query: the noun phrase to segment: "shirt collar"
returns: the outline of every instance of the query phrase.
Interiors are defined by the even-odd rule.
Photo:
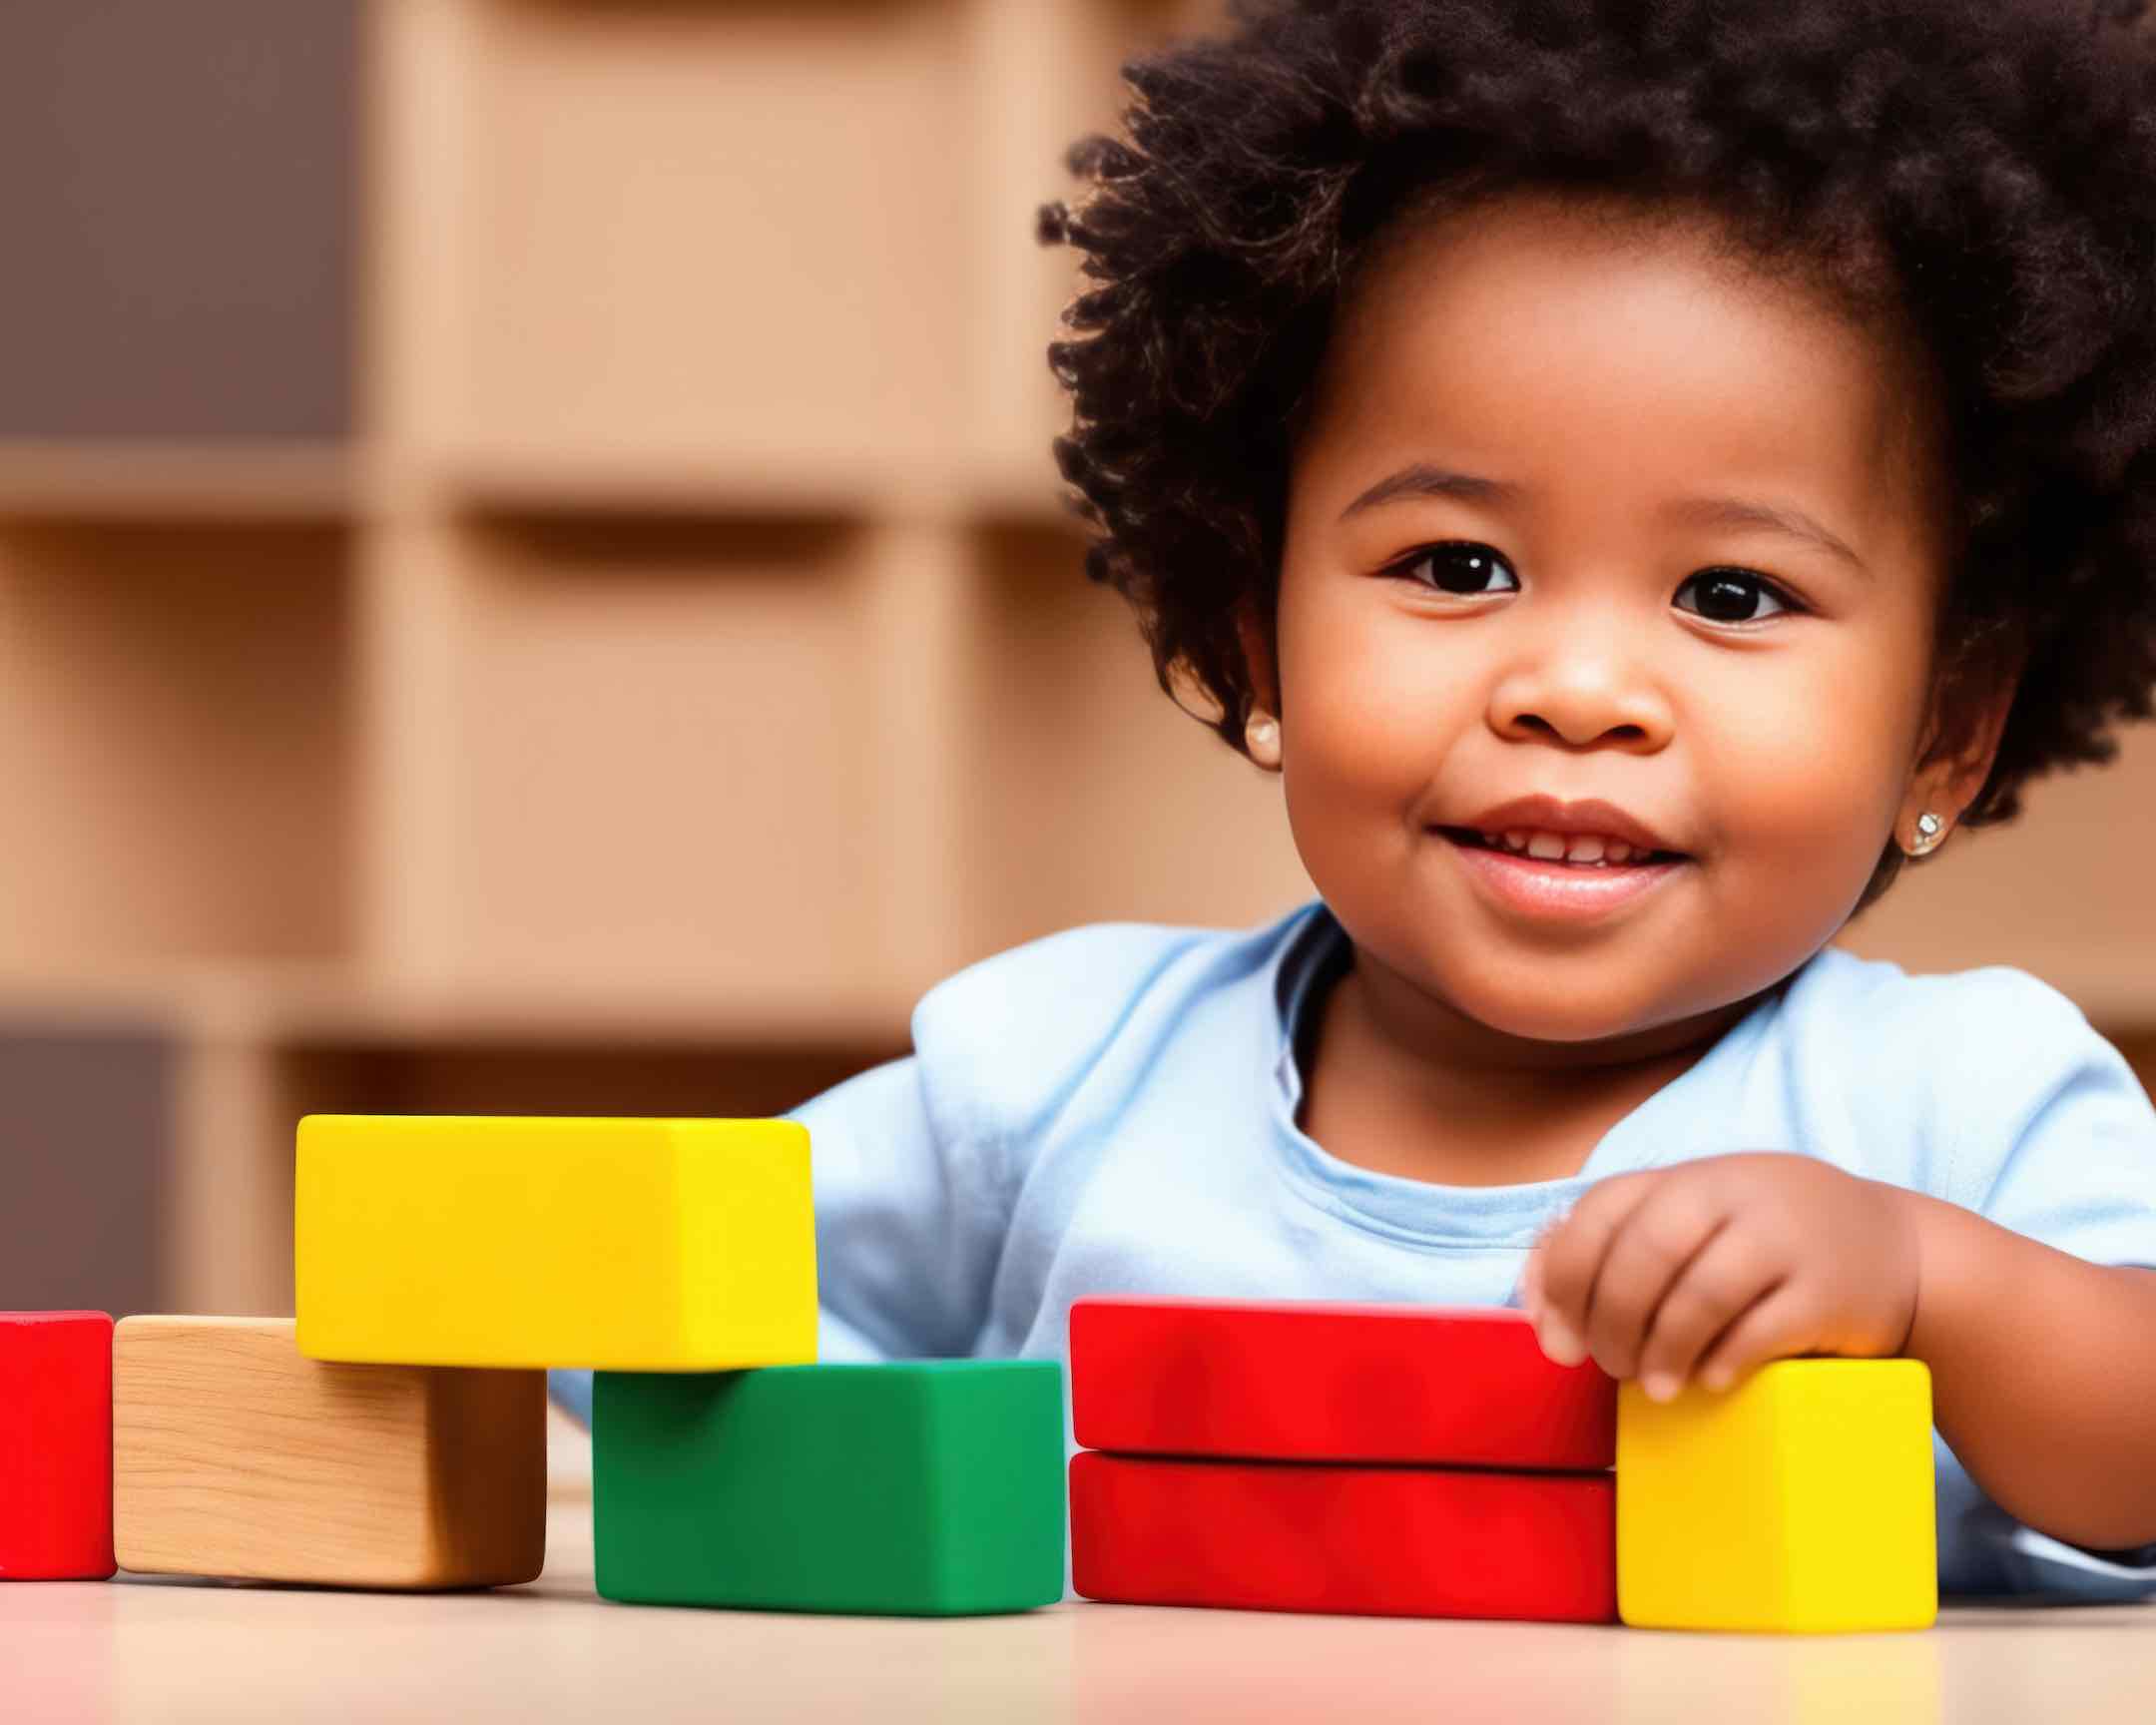
[[[1302,1097],[1303,1082],[1296,1056],[1301,1027],[1318,980],[1347,956],[1348,940],[1345,929],[1320,897],[1306,905],[1282,946],[1274,988],[1279,1034],[1274,1064],[1275,1086],[1288,1104],[1290,1120],[1294,1119]]]

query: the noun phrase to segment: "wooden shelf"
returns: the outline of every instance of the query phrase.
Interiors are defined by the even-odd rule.
[[[429,483],[438,507],[465,515],[539,519],[646,517],[710,521],[770,517],[852,519],[957,526],[988,520],[1076,528],[1063,499],[1067,489],[1053,468],[1049,433],[1023,457],[935,460],[919,450],[884,450],[873,463],[842,465],[820,460],[652,459],[580,449],[468,452],[443,457]]]
[[[182,1041],[360,1044],[388,1046],[507,1043],[560,1047],[618,1043],[684,1046],[903,1045],[915,996],[900,990],[877,1000],[864,992],[847,1001],[770,994],[748,986],[731,992],[717,983],[672,989],[625,983],[619,974],[563,980],[545,989],[485,982],[451,985],[372,977],[340,966],[176,962],[137,970],[41,971],[17,967],[0,974],[0,1025],[32,1025],[76,1031],[154,1030]]]
[[[335,522],[358,515],[365,501],[360,459],[342,443],[237,442],[227,444],[150,442],[26,441],[0,441],[0,520],[47,518],[82,521]]]
[[[447,458],[435,482],[443,506],[469,515],[528,519],[649,517],[708,521],[771,517],[857,519],[898,513],[910,500],[925,515],[947,494],[947,474],[898,470],[872,474],[819,462],[791,465],[773,461],[750,465],[721,460],[678,459],[661,461],[574,449],[457,455]]]

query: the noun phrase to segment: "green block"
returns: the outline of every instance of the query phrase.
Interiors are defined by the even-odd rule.
[[[616,1601],[849,1613],[965,1614],[1019,1611],[1059,1600],[1063,1592],[1065,1523],[1062,1366],[1055,1362],[966,1361],[777,1367],[723,1374],[595,1374],[594,1500],[597,1591]]]

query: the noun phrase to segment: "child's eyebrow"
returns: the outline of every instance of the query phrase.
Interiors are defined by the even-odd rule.
[[[1795,506],[1722,496],[1707,496],[1672,500],[1661,507],[1664,516],[1727,529],[1760,529],[1812,544],[1869,576],[1872,570],[1846,542],[1811,515]],[[1516,482],[1476,475],[1417,461],[1393,471],[1360,493],[1342,511],[1341,520],[1403,496],[1447,498],[1473,502],[1510,501],[1520,496],[1524,488]]]
[[[1674,500],[1663,507],[1664,515],[1732,529],[1753,528],[1769,531],[1812,544],[1843,560],[1858,572],[1870,577],[1872,570],[1845,541],[1804,511],[1793,506],[1726,497],[1700,497]]]

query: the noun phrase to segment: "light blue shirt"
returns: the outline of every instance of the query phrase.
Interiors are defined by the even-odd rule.
[[[1926,976],[1828,946],[1719,1039],[1701,1059],[1609,1129],[1574,1178],[1496,1187],[1447,1187],[1369,1171],[1333,1157],[1298,1126],[1297,1030],[1314,983],[1346,958],[1346,931],[1319,898],[1244,930],[1122,922],[1077,926],[989,956],[928,989],[911,1016],[913,1053],[858,1073],[790,1111],[811,1133],[823,1360],[941,1357],[1063,1358],[1071,1301],[1100,1292],[1487,1306],[1516,1304],[1515,1283],[1537,1229],[1601,1177],[1738,1150],[1788,1150],[1955,1202],[2017,1231],[2099,1264],[2156,1266],[2156,1112],[2130,1066],[2066,996],[2030,974],[2000,965]],[[2129,1597],[2156,1591],[2156,1548],[2106,1556],[2069,1548],[2019,1525],[1983,1496],[1936,1434],[1941,1588]],[[573,1408],[587,1405],[588,1375],[559,1373],[555,1390]]]

